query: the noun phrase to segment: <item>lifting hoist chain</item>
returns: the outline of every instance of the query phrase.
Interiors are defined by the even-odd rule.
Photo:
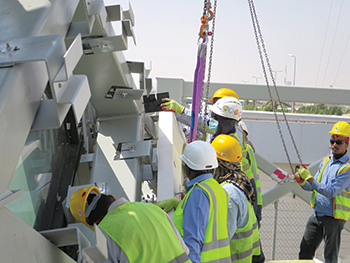
[[[207,17],[208,13],[210,15],[208,19],[207,18],[207,23],[212,20],[212,27],[211,32],[206,32],[206,39],[208,42],[208,36],[211,36],[211,41],[209,55],[208,69],[207,76],[206,94],[204,98],[203,94],[204,96],[204,89],[202,89],[201,98],[202,98],[200,106],[200,113],[202,113],[203,111],[203,102],[204,104],[204,110],[203,118],[201,118],[201,121],[205,121],[206,117],[208,114],[208,109],[207,109],[209,98],[209,90],[211,74],[212,62],[213,48],[214,40],[215,22],[216,16],[217,0],[215,0],[214,4],[214,8],[212,12],[210,9],[211,9],[211,2],[206,0],[204,2],[204,9],[203,11],[202,22],[204,17]],[[201,135],[205,135],[205,125],[204,123],[200,129],[198,126],[198,130],[203,134]],[[198,137],[198,132],[196,138]],[[207,28],[209,27],[206,24]],[[205,66],[204,69],[205,71]]]
[[[248,0],[249,4],[254,31],[258,48],[260,58],[262,66],[265,79],[267,85],[270,98],[272,105],[275,118],[276,122],[282,142],[292,173],[294,174],[295,172],[292,165],[283,136],[280,124],[277,115],[270,88],[266,71],[264,63],[264,58],[261,49],[262,48],[266,59],[266,63],[268,67],[275,91],[278,98],[278,101],[282,106],[281,101],[276,85],[275,81],[269,61],[265,46],[256,13],[254,5],[253,0]],[[298,158],[301,165],[303,164],[301,157],[297,148],[287,119],[283,108],[281,106],[284,119],[290,136]]]
[[[203,104],[205,105],[204,110],[203,118],[199,118],[204,122],[205,120],[208,113],[209,89],[211,73],[212,60],[213,56],[214,44],[214,40],[215,22],[216,14],[217,0],[215,0],[214,5],[214,11],[211,11],[211,4],[210,0],[204,0],[203,16],[201,18],[202,24],[199,35],[202,39],[203,43],[208,42],[208,36],[211,36],[210,48],[209,61],[208,74],[207,79],[206,96],[204,99],[203,95],[205,90],[202,88],[201,96],[200,109],[200,114],[203,113]],[[205,131],[205,123],[201,127],[197,127],[197,130],[201,132],[201,136],[200,137],[200,133],[196,132],[196,139],[205,139],[203,138],[198,138],[204,136],[206,132]],[[208,22],[212,20],[212,31],[210,32],[208,31],[209,25],[208,27]],[[203,68],[203,75],[205,75],[205,64]],[[205,59],[204,62],[205,63]]]
[[[204,116],[206,116],[208,115],[207,108],[209,97],[209,90],[211,74],[212,61],[213,49],[214,40],[215,22],[216,16],[217,0],[215,0],[214,3],[213,15],[212,20],[212,21],[211,40],[209,56],[208,68],[207,79],[206,94],[205,99]],[[202,91],[202,99],[203,97],[203,89]]]

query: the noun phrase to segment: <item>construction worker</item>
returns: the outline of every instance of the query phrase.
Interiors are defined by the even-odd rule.
[[[229,135],[218,135],[211,144],[215,149],[218,160],[218,167],[213,171],[214,179],[218,181],[229,195],[228,208],[228,217],[227,224],[230,241],[231,257],[231,262],[242,262],[251,263],[253,255],[260,256],[260,242],[258,226],[253,206],[256,196],[251,182],[242,171],[240,165],[242,154],[240,145],[238,141]]]
[[[247,158],[249,159],[251,166],[250,164],[251,173],[248,175],[252,176],[249,179],[253,185],[254,188],[256,193],[256,202],[254,202],[254,209],[258,222],[260,228],[260,222],[262,218],[262,213],[261,215],[263,202],[262,197],[261,186],[258,168],[257,163],[255,156],[255,149],[251,141],[249,141],[248,136],[248,130],[246,124],[241,120],[239,124],[242,128],[245,134],[247,147],[248,149],[248,154]]]
[[[216,120],[216,125],[211,125],[212,119],[209,123],[209,127],[211,128],[216,132],[210,136],[212,142],[218,135],[223,134],[229,135],[236,139],[240,143],[242,152],[241,167],[242,170],[248,178],[252,180],[255,192],[258,193],[254,179],[255,169],[255,165],[257,173],[258,171],[255,160],[255,155],[253,151],[250,152],[249,147],[247,143],[246,135],[241,125],[240,125],[242,113],[242,107],[240,102],[236,98],[230,97],[225,97],[220,99],[215,103],[211,109],[211,115],[215,122]],[[253,258],[253,262],[256,263],[264,262],[265,258],[263,252],[261,251],[258,256],[254,255]],[[261,214],[261,210],[258,210],[257,201],[255,203],[256,205],[254,211],[257,211],[256,215],[258,218],[258,224],[260,227]],[[261,191],[259,187],[260,192],[260,202],[262,206],[262,200]],[[260,179],[259,181],[259,185],[260,187]],[[214,129],[211,127],[215,127]]]
[[[238,99],[231,97],[223,97],[216,102],[211,109],[211,118],[209,122],[209,128],[213,133],[207,139],[210,143],[217,135],[222,134],[236,134],[237,125],[241,119],[242,115],[242,106]],[[237,136],[236,140],[241,141],[239,137]]]
[[[230,250],[227,226],[227,209],[228,195],[220,185],[213,179],[212,170],[218,166],[215,150],[210,144],[202,141],[193,141],[186,146],[183,153],[180,157],[185,167],[186,174],[189,180],[185,187],[186,194],[181,202],[176,202],[175,197],[156,204],[168,211],[173,208],[176,209],[173,215],[173,221],[184,241],[190,251],[189,256],[192,262],[196,263],[203,262],[231,262],[230,257]],[[169,201],[172,205],[165,206]]]
[[[350,126],[347,122],[341,121],[335,124],[330,132],[331,136],[330,143],[332,154],[328,156],[320,163],[319,169],[313,178],[306,166],[300,168],[299,172],[294,175],[300,186],[305,190],[313,192],[310,203],[314,211],[313,215],[309,218],[300,246],[299,259],[313,259],[316,251],[323,239],[325,243],[324,248],[324,257],[326,263],[333,263],[338,262],[338,257],[341,240],[341,233],[347,220],[349,219],[350,211],[350,168],[349,157],[347,153],[347,149],[349,145]]]
[[[93,225],[97,223],[106,238],[108,250],[108,258],[105,262],[121,263],[158,262],[190,262],[188,255],[188,250],[168,215],[158,207],[151,203],[129,202],[124,198],[115,199],[112,195],[101,194],[100,190],[94,186],[89,188],[85,187],[76,190],[72,195],[69,202],[70,206],[70,210],[75,219],[83,223],[93,230]]]
[[[251,162],[249,158],[248,151],[248,147],[246,141],[246,137],[240,124],[238,123],[241,121],[242,111],[242,106],[240,102],[235,98],[231,97],[225,97],[220,99],[215,103],[211,109],[211,114],[212,118],[209,123],[209,128],[215,133],[210,135],[207,141],[212,142],[214,138],[220,134],[230,135],[236,139],[240,144],[242,149],[242,156],[241,167],[242,171],[246,174],[248,178],[253,178],[254,174],[251,168]]]
[[[255,156],[255,150],[250,140],[249,142],[248,135],[248,130],[246,124],[241,120],[239,123],[240,127],[241,126],[246,138],[246,142],[248,150],[247,160],[248,159],[249,160],[251,173],[247,173],[249,177],[250,176],[252,176],[248,179],[250,180],[252,184],[256,194],[256,200],[253,204],[255,214],[257,219],[259,229],[261,224],[260,224],[262,217],[262,207],[263,203],[259,173],[257,163]],[[265,261],[265,257],[260,243],[261,252],[259,256],[254,255],[253,258],[252,262],[254,263],[263,262]]]
[[[179,104],[179,103],[172,99],[168,98],[164,98],[163,101],[165,102],[161,104],[162,109],[166,111],[171,111],[175,112],[176,119],[181,123],[188,127],[188,130],[190,126],[191,128],[191,110]],[[222,88],[218,90],[214,93],[213,97],[208,100],[214,104],[215,104],[218,99],[225,97],[233,97],[239,100],[239,95],[238,97],[237,93],[230,89],[226,88]],[[212,132],[208,129],[209,119],[210,121],[210,116],[201,114],[199,114],[198,118],[198,128],[208,133]]]

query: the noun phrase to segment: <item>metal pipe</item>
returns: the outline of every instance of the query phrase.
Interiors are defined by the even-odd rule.
[[[275,260],[275,248],[276,244],[277,228],[277,220],[278,208],[278,204],[279,200],[278,200],[274,202],[274,209],[275,207],[274,212],[275,210],[274,218],[274,222],[273,237],[272,254],[272,260]]]

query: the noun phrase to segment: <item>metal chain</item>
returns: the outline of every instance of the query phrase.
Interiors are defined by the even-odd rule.
[[[268,68],[278,100],[281,106],[281,101],[276,85],[275,81],[269,61],[267,53],[263,39],[261,31],[257,17],[254,5],[253,0],[248,0],[250,9],[253,26],[261,62],[265,79],[267,85],[270,98],[272,105],[275,118],[276,122],[282,142],[292,173],[294,174],[295,172],[293,168],[283,136],[280,124],[275,109],[275,104],[273,100],[268,79],[264,62],[264,58],[261,49],[262,47]],[[281,107],[283,115],[285,121],[295,150],[300,163],[303,164],[293,136],[287,119],[283,107]]]
[[[214,38],[215,24],[216,16],[217,0],[215,0],[214,4],[212,25],[211,38],[210,51],[209,55],[208,72],[207,78],[206,95],[204,103],[205,103],[204,112],[204,116],[207,116],[208,114],[207,110],[208,106],[209,94],[209,90],[211,74],[212,61],[213,51]],[[203,97],[203,89],[202,91],[202,99]]]
[[[211,1],[209,0],[204,0],[203,15],[204,16],[208,15],[207,14],[207,3]]]
[[[204,89],[202,89],[200,109],[200,113],[202,113],[203,111],[203,102],[205,106],[204,108],[204,115],[201,119],[202,122],[206,121],[205,120],[205,116],[209,115],[208,114],[207,110],[207,106],[209,95],[209,89],[211,74],[212,61],[213,49],[214,40],[215,22],[216,16],[217,0],[215,0],[214,5],[213,14],[212,25],[211,38],[210,51],[209,60],[208,73],[207,80],[206,95],[205,99],[203,99]],[[205,140],[205,128],[199,127],[197,127],[197,130],[196,139],[203,140]],[[204,9],[206,13],[208,13],[208,9],[206,8],[208,3],[210,4],[210,0],[208,1],[204,1],[204,5],[205,5]],[[203,69],[205,73],[205,66]],[[206,59],[205,62],[203,63],[206,63]],[[203,127],[205,126],[204,124]]]

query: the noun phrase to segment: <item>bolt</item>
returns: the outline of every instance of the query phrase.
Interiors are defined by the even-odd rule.
[[[59,82],[58,87],[61,88],[62,86],[61,82],[60,84]]]
[[[125,98],[129,95],[128,94],[127,92],[123,92],[119,94],[124,98]]]
[[[136,146],[132,145],[134,146],[132,146],[129,148],[129,152],[135,152],[136,150]]]

